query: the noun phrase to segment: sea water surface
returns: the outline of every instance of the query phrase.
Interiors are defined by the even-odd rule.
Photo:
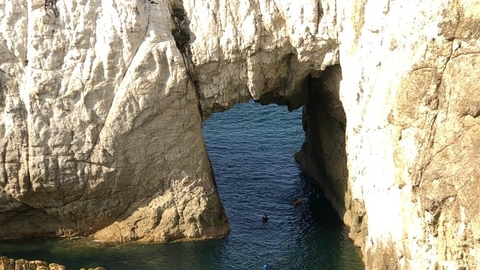
[[[36,259],[63,264],[69,269],[101,266],[111,270],[144,269],[197,269],[201,270],[232,269],[263,269],[265,263],[278,270],[350,269],[364,269],[359,250],[347,236],[347,230],[321,192],[316,184],[303,173],[293,159],[293,154],[300,149],[304,138],[301,122],[301,110],[289,113],[286,108],[275,105],[262,106],[251,101],[245,104],[239,104],[229,111],[214,114],[204,122],[203,130],[207,148],[214,170],[220,196],[233,230],[226,238],[188,243],[106,245],[84,240],[54,240],[36,239],[0,242],[0,255],[15,258]],[[301,198],[303,203],[296,205],[292,204],[296,198]],[[269,216],[268,222],[261,221],[264,214]]]

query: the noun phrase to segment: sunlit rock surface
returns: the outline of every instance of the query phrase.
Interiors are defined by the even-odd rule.
[[[32,261],[21,259],[16,260],[7,258],[2,256],[0,259],[0,270],[16,270],[20,269],[37,270],[66,270],[65,266],[54,263],[47,264],[47,262],[38,260]],[[88,270],[106,270],[102,267],[97,267],[95,268],[88,268]],[[82,268],[79,270],[86,270],[86,268]]]
[[[351,228],[351,237],[362,247],[367,268],[444,269],[477,268],[480,263],[480,203],[475,198],[480,191],[479,140],[480,99],[476,73],[480,75],[480,3],[474,0],[440,1],[322,1],[307,0],[293,1],[257,0],[253,1],[93,0],[42,0],[14,1],[0,0],[0,110],[2,114],[0,133],[0,209],[1,239],[43,235],[91,235],[103,241],[162,241],[224,236],[230,228],[217,194],[201,131],[201,121],[213,112],[224,110],[251,97],[263,103],[286,104],[292,110],[304,104],[304,125],[308,137],[297,158],[307,170],[317,178],[340,215]]]
[[[341,41],[340,54],[343,77],[340,87],[340,97],[347,117],[346,134],[346,148],[348,159],[349,186],[354,200],[363,201],[368,219],[368,232],[365,242],[366,266],[392,264],[394,260],[401,268],[420,269],[443,269],[478,268],[480,260],[479,208],[480,204],[475,198],[480,188],[480,166],[475,165],[480,156],[477,137],[479,130],[480,98],[477,94],[480,89],[474,75],[480,72],[480,34],[478,26],[480,22],[480,1],[439,1],[403,2],[385,1],[379,2],[367,1],[364,6],[356,7],[349,5],[342,9],[341,30],[338,37]]]
[[[155,4],[145,1],[99,1],[0,1],[1,34],[0,49],[0,72],[2,124],[1,130],[0,202],[1,238],[27,237],[41,235],[91,235],[103,241],[164,241],[180,239],[193,239],[223,236],[230,230],[215,187],[201,132],[202,121],[198,108],[198,98],[172,34],[171,4],[166,2]]]

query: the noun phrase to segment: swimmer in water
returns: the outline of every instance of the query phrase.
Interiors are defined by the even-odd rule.
[[[262,218],[263,222],[267,222],[268,221],[268,217],[265,213]]]
[[[303,203],[303,198],[296,198],[293,203],[293,205],[298,205]]]

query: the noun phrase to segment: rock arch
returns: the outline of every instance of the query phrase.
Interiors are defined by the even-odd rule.
[[[479,167],[471,160],[478,160],[477,142],[479,106],[476,79],[470,74],[478,74],[478,2],[469,0],[404,3],[360,0],[352,2],[324,1],[161,1],[55,1],[56,15],[44,8],[44,1],[15,2],[0,0],[0,8],[4,13],[0,28],[0,86],[2,91],[0,133],[0,238],[64,234],[93,234],[107,241],[161,241],[221,236],[229,229],[211,177],[211,170],[201,134],[201,120],[214,111],[224,110],[251,97],[262,102],[278,102],[294,108],[306,102],[309,114],[327,121],[309,118],[307,132],[310,136],[303,152],[314,153],[312,160],[336,181],[329,186],[332,199],[363,249],[367,266],[372,268],[392,262],[404,268],[464,267],[476,269],[479,263],[478,192]],[[182,5],[189,22],[190,39],[189,56],[182,55],[172,35],[172,9]],[[339,156],[341,166],[331,168],[330,154]],[[336,151],[331,142],[342,145],[344,136],[345,152]],[[324,124],[332,134],[322,134]],[[336,110],[341,103],[345,115]],[[346,170],[347,182],[341,182]]]

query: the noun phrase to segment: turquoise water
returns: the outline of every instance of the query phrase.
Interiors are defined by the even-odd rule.
[[[188,243],[103,245],[84,240],[31,240],[0,242],[0,255],[16,258],[37,259],[63,264],[69,269],[102,266],[108,269],[213,269],[263,269],[263,265],[267,263],[275,269],[295,270],[332,269],[364,269],[359,251],[347,237],[347,231],[315,184],[302,173],[293,159],[293,154],[300,148],[304,138],[300,111],[288,112],[286,108],[274,105],[262,106],[252,102],[238,105],[229,111],[215,114],[205,121],[203,129],[207,147],[214,169],[220,195],[232,227],[232,232],[224,239]],[[292,202],[297,198],[302,198],[304,203],[294,206]],[[269,218],[267,223],[262,222],[262,217],[265,212]]]

